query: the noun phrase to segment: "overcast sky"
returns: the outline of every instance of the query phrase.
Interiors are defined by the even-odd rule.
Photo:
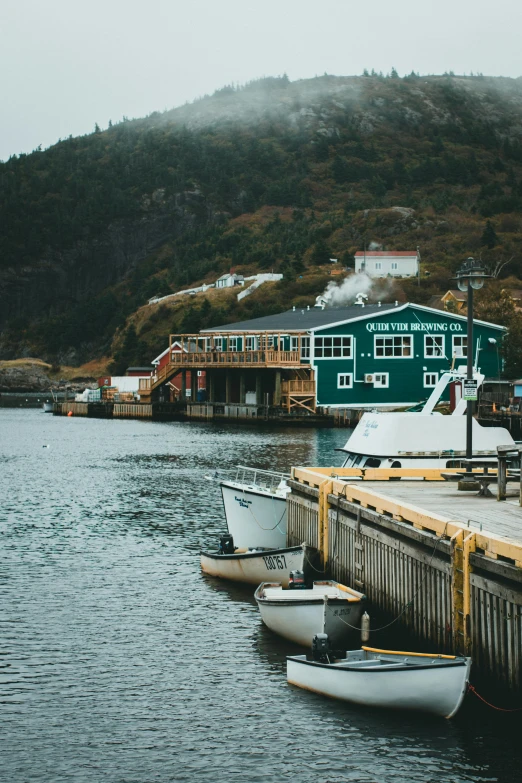
[[[521,44],[522,0],[356,0],[155,0],[0,0],[0,86],[1,94],[0,161],[18,152],[29,152],[40,144],[44,148],[64,137],[92,132],[96,121],[103,129],[110,120],[139,117],[193,100],[226,84],[243,82],[263,76],[287,73],[291,80],[327,73],[338,75],[360,74],[365,67],[387,72],[394,66],[401,76],[413,70],[423,73],[470,72],[517,77],[522,75]]]

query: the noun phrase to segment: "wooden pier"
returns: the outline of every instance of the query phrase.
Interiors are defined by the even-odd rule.
[[[519,698],[522,694],[522,514],[517,483],[516,496],[499,503],[493,498],[458,491],[456,484],[443,481],[439,470],[358,470],[335,468],[292,468],[291,494],[288,499],[288,546],[305,541],[322,552],[323,563],[333,577],[366,593],[371,604],[412,634],[422,643],[429,644],[440,652],[464,653],[472,656],[476,676],[487,678]]]
[[[183,421],[187,420],[204,421],[226,421],[232,423],[256,423],[262,425],[312,427],[345,426],[353,426],[353,420],[348,417],[342,419],[326,413],[312,413],[295,409],[290,412],[281,407],[249,405],[200,402],[173,403],[169,402],[137,403],[124,403],[103,401],[90,403],[76,402],[54,403],[54,414],[60,416],[68,415],[95,418],[151,419],[157,421]]]

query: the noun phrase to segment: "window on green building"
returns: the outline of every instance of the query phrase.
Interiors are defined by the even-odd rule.
[[[453,335],[452,340],[452,356],[459,358],[467,358],[467,336],[459,336]]]
[[[374,351],[375,358],[413,358],[413,339],[411,335],[403,335],[401,336],[375,336]]]
[[[339,373],[337,376],[338,381],[337,385],[339,389],[344,389],[353,388],[353,373]]]
[[[445,354],[444,335],[424,335],[424,358],[444,358]]]
[[[314,346],[314,352],[315,358],[352,358],[352,336],[337,336],[335,337],[315,337]]]
[[[375,373],[374,376],[374,383],[373,381],[374,388],[389,388],[389,373]]]
[[[426,372],[424,374],[424,388],[433,388],[437,385],[438,381],[438,373]]]

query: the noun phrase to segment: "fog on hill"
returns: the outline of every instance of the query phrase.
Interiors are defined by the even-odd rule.
[[[0,359],[26,355],[75,364],[123,351],[137,363],[157,354],[170,330],[193,331],[209,324],[224,323],[313,302],[327,287],[331,256],[350,270],[355,252],[375,242],[392,251],[421,248],[423,271],[421,287],[405,282],[389,295],[424,302],[450,287],[451,274],[463,258],[474,254],[493,267],[502,267],[502,277],[521,278],[520,237],[522,202],[522,81],[502,78],[440,76],[400,78],[393,73],[389,76],[323,77],[291,83],[285,76],[260,80],[241,87],[228,87],[186,106],[139,120],[125,121],[83,137],[67,139],[44,151],[13,157],[0,167]],[[142,309],[149,298],[214,279],[232,268],[245,274],[272,270],[284,273],[283,281],[244,299],[200,299],[159,309]]]

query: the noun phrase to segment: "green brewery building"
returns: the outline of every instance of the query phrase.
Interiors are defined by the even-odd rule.
[[[361,297],[356,304],[344,307],[295,308],[282,313],[204,330],[196,335],[170,335],[170,361],[150,380],[150,390],[141,388],[143,401],[156,398],[157,392],[177,375],[177,385],[183,388],[194,409],[197,389],[186,389],[187,370],[206,371],[206,404],[224,404],[229,406],[228,415],[248,416],[248,407],[273,406],[295,412],[314,412],[319,408],[356,408],[412,405],[428,397],[442,373],[452,367],[466,364],[467,350],[466,317],[416,304],[364,304]],[[501,365],[499,351],[505,328],[475,319],[473,355],[485,377],[498,378]],[[196,379],[197,372],[190,372],[190,378]]]

